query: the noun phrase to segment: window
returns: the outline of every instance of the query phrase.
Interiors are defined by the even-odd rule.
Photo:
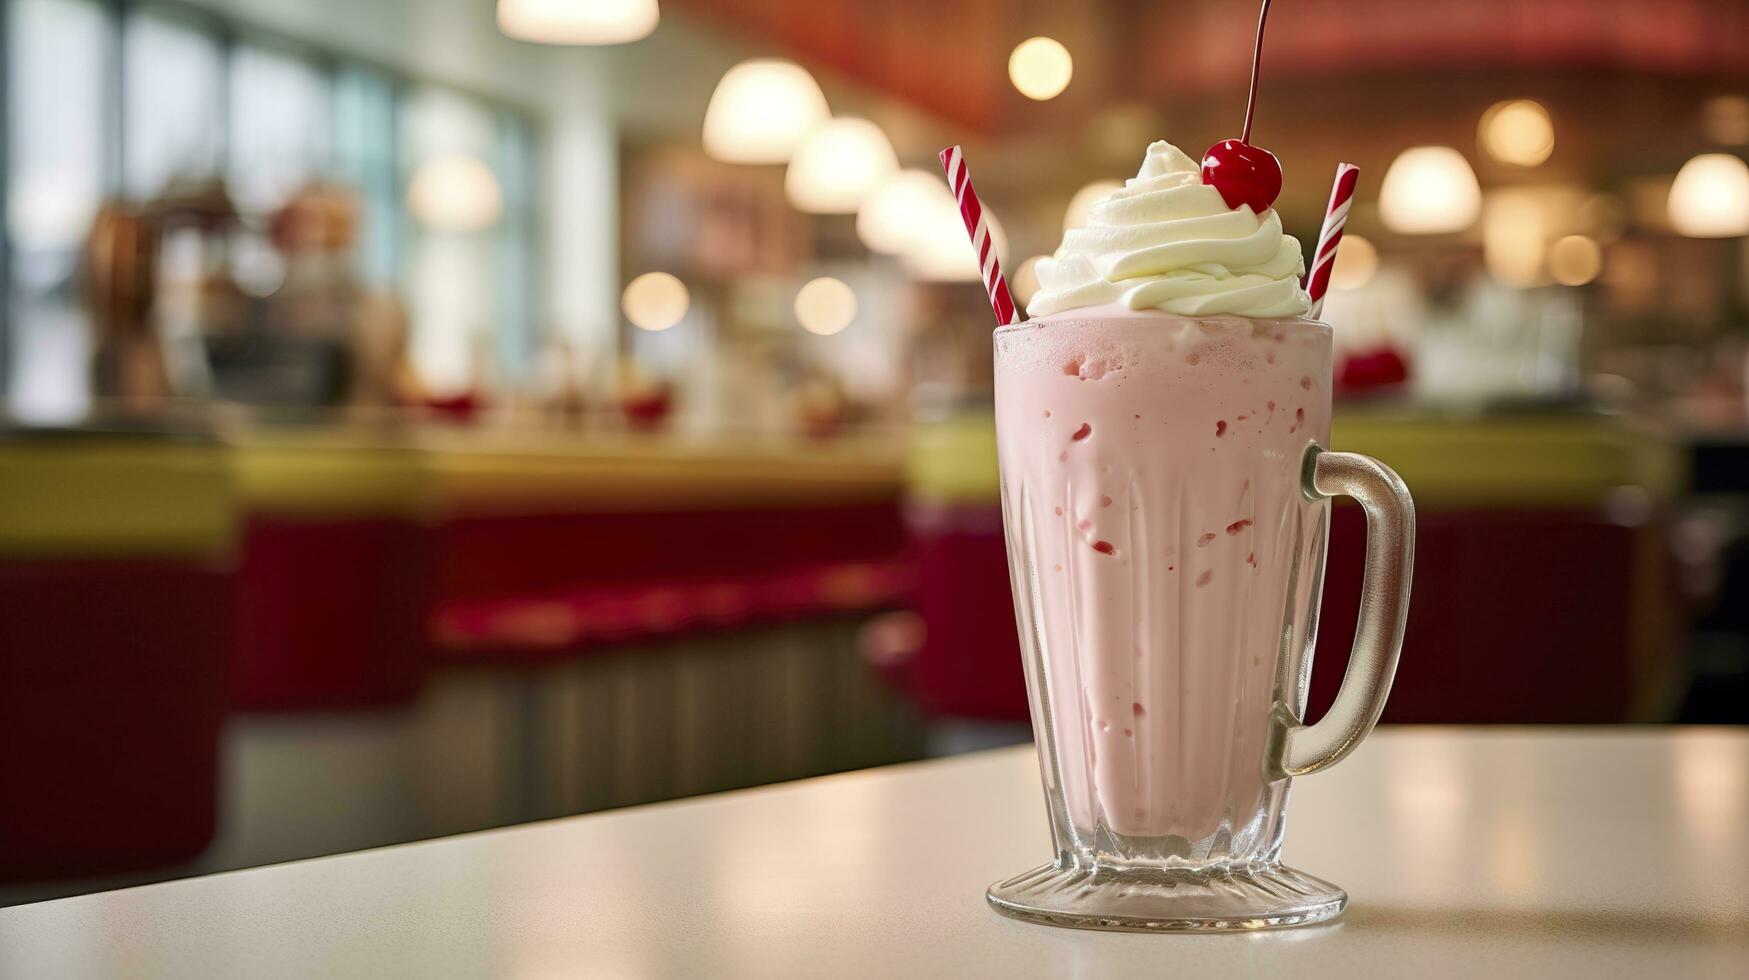
[[[538,130],[529,115],[436,85],[412,85],[392,73],[341,56],[325,57],[251,27],[236,41],[223,16],[158,0],[0,0],[5,22],[8,145],[5,178],[5,332],[0,338],[0,406],[31,420],[69,421],[88,410],[92,349],[78,277],[79,259],[94,216],[110,197],[138,204],[159,197],[174,184],[222,176],[246,223],[210,259],[226,262],[246,293],[265,294],[278,286],[283,270],[260,221],[311,179],[334,179],[358,193],[360,225],[355,252],[360,277],[374,291],[398,293],[408,305],[413,365],[434,390],[459,390],[481,382],[518,380],[534,356],[536,264],[533,183]],[[448,158],[464,181],[437,182],[436,213],[409,214],[408,188],[424,164]],[[161,276],[188,257],[183,241],[161,248]]]
[[[456,394],[486,383],[498,368],[497,352],[487,340],[494,321],[493,233],[503,221],[503,182],[494,166],[499,135],[492,112],[472,100],[445,89],[422,87],[411,92],[404,103],[401,121],[401,146],[412,225],[407,279],[413,365],[423,383],[439,396]]]
[[[359,271],[366,284],[383,290],[399,280],[402,263],[402,225],[399,176],[396,171],[395,84],[390,78],[365,69],[345,67],[336,75],[334,97],[334,176],[360,194],[361,233],[356,252]]]
[[[513,112],[500,112],[497,117],[499,137],[495,170],[501,177],[503,213],[496,235],[497,271],[495,307],[501,380],[511,383],[527,380],[525,374],[532,369],[538,354],[539,333],[535,305],[537,289],[533,196],[536,171],[534,134],[527,120]]]
[[[302,60],[256,46],[242,45],[233,50],[230,66],[229,135],[227,178],[232,198],[245,214],[259,214],[278,207],[305,183],[328,172],[334,122],[328,79],[315,67]]]
[[[80,416],[88,405],[90,344],[83,325],[74,277],[82,242],[104,196],[106,151],[105,94],[110,48],[109,25],[101,5],[93,0],[12,0],[8,28],[10,141],[6,228],[11,246],[10,297],[11,308],[7,389],[12,412],[31,421],[65,421]]]
[[[192,25],[149,10],[126,19],[123,37],[123,189],[134,198],[156,197],[172,180],[206,178],[219,172],[224,134],[222,108],[225,90],[222,52],[216,40]]]

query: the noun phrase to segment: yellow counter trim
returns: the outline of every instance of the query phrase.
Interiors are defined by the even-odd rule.
[[[18,559],[181,557],[217,557],[228,553],[234,538],[236,497],[225,450],[219,445],[81,437],[64,441],[0,443],[0,558]]]
[[[1000,490],[994,418],[990,413],[968,413],[945,420],[921,424],[914,430],[910,455],[907,461],[908,491],[913,498],[939,504],[976,504],[997,502]]]
[[[1367,411],[1338,412],[1333,424],[1331,449],[1371,454],[1397,470],[1421,505],[1456,508],[1587,507],[1598,505],[1620,487],[1639,487],[1655,501],[1667,500],[1680,493],[1687,480],[1682,455],[1676,445],[1619,417],[1596,415],[1555,416],[1412,418]]]
[[[270,440],[244,440],[234,447],[235,467],[245,510],[250,514],[318,518],[379,517],[386,516],[420,518],[429,513],[434,485],[426,454],[410,446],[329,442],[316,437],[305,439],[280,436]]]
[[[706,441],[598,436],[567,443],[550,438],[521,447],[497,441],[456,439],[427,445],[439,511],[446,513],[519,513],[586,510],[639,511],[690,508],[752,508],[869,503],[897,499],[903,486],[903,447],[895,441],[849,440],[826,442]]]

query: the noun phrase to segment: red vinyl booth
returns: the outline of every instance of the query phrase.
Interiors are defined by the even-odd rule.
[[[223,450],[214,443],[169,436],[17,433],[0,436],[0,880],[23,880],[171,865],[198,856],[214,835],[217,804],[217,762],[233,604],[233,493]]]
[[[431,538],[426,518],[430,479],[422,451],[397,442],[264,431],[252,434],[235,448],[243,515],[239,568],[241,590],[231,684],[233,706],[254,711],[319,710],[388,705],[410,701],[419,689],[426,661],[425,626],[430,604]]]

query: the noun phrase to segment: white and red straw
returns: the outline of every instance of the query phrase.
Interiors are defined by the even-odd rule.
[[[1000,270],[997,256],[979,200],[975,193],[961,147],[956,145],[943,150],[939,155],[950,187],[955,195],[964,224],[979,262],[980,270],[998,325],[1003,326],[1018,322],[1018,313],[1008,285]]]
[[[1316,320],[1321,314],[1331,275],[1346,220],[1351,207],[1358,179],[1358,168],[1348,163],[1339,163],[1311,268],[1308,272],[1305,287],[1311,302],[1308,316]]]

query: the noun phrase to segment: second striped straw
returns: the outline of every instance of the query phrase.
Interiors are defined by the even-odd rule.
[[[1313,320],[1320,317],[1344,226],[1351,207],[1358,179],[1358,168],[1348,163],[1339,163],[1326,213],[1311,267],[1307,275],[1305,288],[1312,302],[1307,316]]]

